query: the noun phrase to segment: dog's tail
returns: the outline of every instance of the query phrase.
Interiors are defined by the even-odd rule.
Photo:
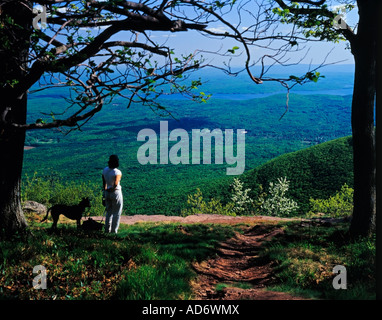
[[[48,217],[49,213],[50,212],[52,208],[49,208],[47,211],[47,213],[44,219],[40,221],[42,222],[46,221]]]

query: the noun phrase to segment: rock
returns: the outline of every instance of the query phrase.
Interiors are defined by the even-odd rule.
[[[40,203],[33,201],[25,201],[22,205],[23,211],[30,213],[35,213],[43,215],[46,214],[47,210],[47,207],[44,205]]]

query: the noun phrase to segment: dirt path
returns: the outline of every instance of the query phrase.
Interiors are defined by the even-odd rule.
[[[138,215],[121,217],[121,224],[132,224],[142,222],[178,222],[183,224],[192,223],[209,223],[246,224],[250,225],[244,233],[236,233],[234,237],[219,244],[217,256],[209,260],[194,264],[193,266],[198,275],[192,286],[196,300],[303,300],[304,298],[293,296],[288,293],[269,291],[265,288],[275,282],[272,269],[273,262],[262,259],[259,255],[263,243],[283,233],[283,229],[276,223],[280,221],[291,221],[297,219],[262,216],[239,216],[235,217],[210,214],[199,214],[185,217],[157,215]],[[101,220],[103,217],[91,217],[96,220]],[[220,284],[220,289],[216,291],[216,284]]]
[[[121,218],[120,223],[125,224],[133,224],[141,222],[178,222],[183,224],[194,223],[210,223],[245,224],[252,224],[266,222],[291,221],[297,219],[289,218],[285,218],[266,216],[226,216],[215,214],[196,214],[185,217],[176,216],[154,215],[134,215],[130,216],[122,215]],[[102,220],[102,217],[98,216],[92,216],[91,218],[95,220]]]
[[[287,293],[267,291],[265,288],[274,282],[272,267],[273,262],[262,259],[259,255],[262,243],[269,240],[275,236],[283,233],[283,229],[276,225],[268,224],[263,224],[248,228],[244,234],[236,233],[234,237],[220,244],[217,257],[201,263],[195,263],[193,266],[198,275],[197,279],[192,285],[197,300],[239,300],[243,299],[248,300],[305,300],[302,298],[293,296]],[[220,284],[220,289],[216,291],[216,284]]]

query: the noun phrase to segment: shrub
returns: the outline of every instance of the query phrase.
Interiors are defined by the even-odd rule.
[[[52,182],[47,179],[43,179],[42,177],[38,177],[36,171],[32,177],[25,175],[25,180],[24,178],[22,182],[21,193],[21,198],[23,202],[28,200],[37,202],[45,205],[49,205],[50,203],[49,201],[52,196]]]
[[[351,216],[353,209],[353,192],[355,191],[346,184],[344,184],[339,192],[332,196],[327,199],[310,199],[310,203],[311,209],[308,213],[308,216],[313,216],[317,214],[317,213],[321,213],[329,215],[332,217],[342,217]]]
[[[198,187],[194,195],[188,195],[187,204],[187,208],[181,210],[181,215],[184,216],[195,214],[217,214],[234,216],[236,215],[233,210],[235,204],[231,203],[223,205],[220,200],[213,198],[210,201],[206,202],[203,199],[203,195],[200,189]]]
[[[289,215],[298,209],[297,203],[293,200],[286,197],[286,194],[289,188],[289,181],[285,178],[278,178],[277,183],[270,182],[269,186],[269,190],[268,194],[261,207],[265,215],[282,216],[287,216]]]
[[[243,189],[243,183],[237,178],[235,178],[233,183],[231,186],[233,190],[232,194],[231,199],[233,203],[233,211],[237,214],[242,214],[246,212],[251,212],[253,208],[254,201],[250,198],[248,194],[251,190],[248,188],[244,190]]]
[[[49,207],[58,204],[71,205],[78,204],[82,198],[87,197],[91,200],[91,207],[89,210],[89,214],[94,215],[102,215],[104,208],[102,205],[102,191],[98,186],[93,183],[87,182],[78,183],[72,182],[62,182],[57,178],[51,178],[39,176],[35,172],[32,177],[26,176],[22,182],[21,195],[22,202],[29,200],[41,203]]]

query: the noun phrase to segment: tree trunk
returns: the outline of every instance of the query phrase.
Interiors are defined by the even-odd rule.
[[[20,4],[17,0],[6,3],[2,0],[0,10],[2,28],[0,32],[0,62],[0,147],[1,151],[0,182],[0,237],[9,237],[17,233],[23,233],[27,230],[28,225],[22,211],[21,204],[20,187],[22,170],[25,135],[25,130],[15,130],[10,128],[9,124],[13,122],[22,124],[26,122],[27,106],[27,95],[26,93],[21,96],[13,97],[12,92],[18,81],[25,75],[26,65],[26,61],[28,57],[29,43],[29,38],[32,22],[27,19],[31,16],[31,12],[24,4]]]
[[[0,192],[1,196],[0,201],[0,237],[10,237],[18,232],[25,232],[28,226],[22,211],[21,205],[20,188],[23,158],[23,153],[25,136],[25,132],[13,132],[6,130],[0,135],[0,149],[4,151],[1,154],[0,181]],[[26,98],[24,98],[12,103],[12,108],[17,108],[17,113],[23,114],[26,109]]]
[[[355,71],[354,88],[352,104],[352,123],[353,143],[354,165],[354,207],[353,216],[350,228],[350,233],[353,237],[362,236],[369,236],[375,231],[376,213],[376,157],[374,113],[375,109],[376,81],[376,58],[377,10],[375,10],[377,4],[377,0],[363,0],[358,2],[359,14],[359,27],[356,39],[352,46],[352,50],[355,60]]]

